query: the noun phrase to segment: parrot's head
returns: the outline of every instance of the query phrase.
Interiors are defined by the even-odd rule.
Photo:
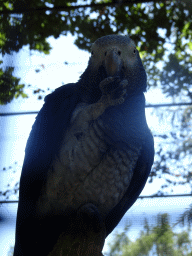
[[[119,75],[122,69],[125,69],[129,67],[131,69],[135,66],[137,66],[137,58],[138,52],[134,43],[128,36],[115,35],[110,35],[99,38],[92,46],[91,51],[90,65],[92,66],[93,70],[98,70],[100,66],[104,67],[107,73],[107,76],[115,76]]]
[[[146,73],[139,55],[139,53],[133,40],[129,36],[117,35],[108,35],[100,38],[96,40],[93,44],[91,48],[91,56],[89,60],[88,66],[84,73],[82,74],[80,79],[82,87],[86,87],[90,89],[90,85],[97,89],[101,81],[108,77],[119,76],[122,80],[126,79],[128,82],[128,91],[131,93],[129,94],[146,91],[147,83],[147,78]]]

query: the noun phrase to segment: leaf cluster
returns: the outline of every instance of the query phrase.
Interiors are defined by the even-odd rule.
[[[120,234],[116,234],[114,240],[109,244],[110,250],[109,255],[118,256],[133,256],[137,255],[142,256],[156,255],[163,256],[183,256],[181,255],[192,256],[192,242],[188,233],[184,231],[177,233],[173,232],[173,228],[171,227],[169,219],[169,215],[165,213],[166,214],[159,214],[157,217],[157,224],[150,227],[146,218],[143,229],[140,233],[139,237],[133,243],[129,238],[129,231],[125,230]],[[113,253],[115,245],[121,242],[122,237],[128,241],[127,243],[121,244],[121,247],[116,247],[115,254],[110,254]]]
[[[14,68],[12,67],[8,67],[4,72],[1,68],[0,71],[0,105],[4,105],[11,102],[13,98],[17,98],[16,99],[20,96],[24,97],[22,98],[26,98],[29,96],[23,92],[24,84],[19,84],[20,79],[12,75]],[[1,60],[0,63],[2,62]]]

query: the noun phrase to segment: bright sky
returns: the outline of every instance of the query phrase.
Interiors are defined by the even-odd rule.
[[[20,98],[5,106],[0,106],[0,112],[35,111],[40,110],[43,104],[43,100],[37,100],[37,95],[31,95],[34,87],[44,89],[50,88],[52,90],[62,85],[62,82],[66,83],[76,82],[81,74],[85,69],[87,65],[89,57],[89,53],[78,49],[73,43],[75,38],[70,35],[66,37],[60,37],[56,41],[52,36],[48,39],[53,48],[49,56],[37,52],[33,52],[31,57],[28,47],[24,47],[19,53],[12,56],[4,56],[4,65],[15,66],[15,76],[21,77],[21,83],[32,84],[32,89],[26,89],[26,93],[29,93],[30,99],[24,99]],[[35,119],[35,115],[25,115],[21,116],[12,116],[0,117],[0,141],[1,145],[0,164],[0,177],[1,185],[0,190],[5,190],[8,183],[14,185],[19,179],[23,161],[26,142],[33,123]],[[137,225],[142,216],[148,216],[153,213],[155,215],[159,212],[165,212],[172,213],[174,220],[192,201],[189,197],[185,198],[148,199],[137,201],[126,216],[130,216],[130,219],[134,219],[133,225]],[[14,222],[8,231],[7,225],[2,224],[0,231],[0,255],[7,256],[10,246],[14,245]],[[147,122],[151,130],[155,133],[169,133],[171,126],[168,121],[159,123],[158,118],[154,115],[150,115],[151,109],[146,109]],[[146,97],[147,103],[155,104],[160,103],[170,102],[170,100],[165,98],[159,89],[153,90],[146,93]],[[147,184],[141,195],[150,195],[157,192],[164,180],[157,180],[151,184]],[[6,205],[2,206],[3,212],[7,215],[10,211],[10,214],[16,216],[16,206]],[[16,160],[18,163],[14,169],[18,172],[14,173],[12,171],[4,172],[1,171],[3,167],[14,166]],[[186,188],[174,188],[174,193],[189,193],[190,191]],[[138,231],[134,230],[131,234],[133,240],[138,235]],[[34,72],[36,69],[40,69],[39,73]],[[10,197],[10,201],[18,198]],[[121,224],[125,222],[126,218],[124,218]],[[63,63],[68,61],[68,66]],[[106,251],[107,247],[106,245],[103,250]],[[110,235],[106,242],[111,239]]]

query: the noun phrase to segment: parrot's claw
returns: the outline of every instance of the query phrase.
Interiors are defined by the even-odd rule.
[[[126,88],[128,84],[128,81],[126,80],[121,81],[119,77],[108,77],[101,82],[99,86],[103,94],[101,99],[103,99],[103,102],[107,103],[111,106],[115,106],[116,105],[121,104],[125,101],[127,89]]]

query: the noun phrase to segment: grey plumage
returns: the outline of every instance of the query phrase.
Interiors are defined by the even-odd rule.
[[[18,210],[17,223],[15,252],[14,256],[37,255],[49,255],[60,235],[64,234],[73,221],[77,212],[83,205],[91,204],[98,209],[98,218],[104,223],[107,235],[113,230],[125,213],[135,201],[141,192],[145,184],[153,162],[154,152],[153,139],[145,118],[145,99],[143,93],[146,89],[146,74],[134,43],[129,37],[114,35],[110,35],[98,39],[92,46],[92,54],[87,68],[81,77],[78,83],[64,86],[45,98],[45,103],[34,124],[28,141],[21,179],[20,196],[20,201]],[[27,225],[32,229],[40,228],[38,237],[31,237],[29,242],[24,235],[27,231]],[[61,221],[64,225],[52,233],[46,225],[58,225]],[[33,241],[34,247],[27,255],[27,249]],[[29,204],[28,210],[24,207]]]

